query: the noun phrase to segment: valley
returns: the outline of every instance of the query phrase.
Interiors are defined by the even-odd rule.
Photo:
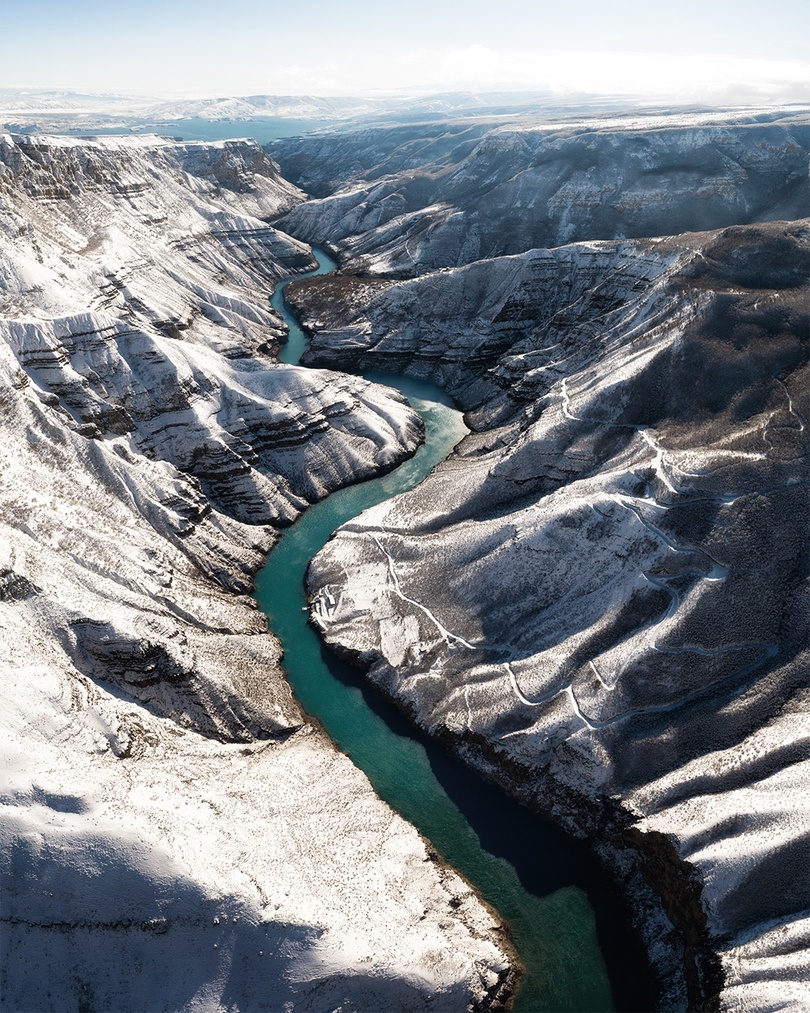
[[[795,887],[806,875],[808,822],[803,793],[806,747],[807,521],[807,281],[810,276],[805,184],[788,166],[806,159],[807,127],[778,118],[747,122],[608,125],[549,132],[502,126],[410,140],[394,129],[335,137],[339,157],[320,163],[323,138],[276,143],[275,155],[309,185],[345,163],[355,180],[281,218],[287,228],[330,245],[342,258],[342,277],[290,285],[288,299],[313,337],[307,363],[400,372],[437,381],[460,402],[472,432],[418,489],[346,525],[315,559],[307,577],[311,596],[340,602],[321,623],[326,640],[426,730],[510,793],[590,840],[644,911],[639,919],[676,1003],[759,1009],[789,1000],[801,1007],[804,986],[782,971],[782,939],[794,955],[805,945],[807,893]],[[515,253],[524,228],[553,248]],[[517,194],[538,194],[538,213],[515,210]],[[564,165],[569,179],[549,198],[544,179],[558,179]],[[692,231],[665,236],[675,222]],[[700,176],[701,190],[678,189]]]
[[[420,730],[508,796],[589,847],[633,913],[662,1009],[801,1009],[807,998],[807,668],[807,284],[810,268],[806,175],[810,132],[800,109],[554,119],[497,114],[348,127],[274,142],[4,136],[0,145],[0,325],[3,371],[2,590],[4,734],[3,995],[9,1009],[30,1004],[55,1010],[57,992],[110,1008],[200,1008],[502,1009],[513,1005],[520,968],[501,920],[331,742],[284,675],[294,648],[281,648],[250,595],[264,558],[306,508],[352,482],[388,474],[387,498],[344,523],[313,559],[305,580],[312,620],[326,644]],[[384,379],[394,373],[438,384],[465,412],[451,453],[407,492],[392,483],[424,438],[424,421]],[[287,327],[267,297],[282,278],[316,269],[311,243],[334,256],[338,272],[289,282],[283,296],[312,340],[298,367],[282,350]],[[608,999],[578,996],[568,1008],[607,1008]]]

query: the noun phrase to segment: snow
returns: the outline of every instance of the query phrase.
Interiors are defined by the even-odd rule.
[[[416,832],[377,798],[367,780],[302,714],[281,671],[279,646],[249,596],[252,577],[283,524],[332,489],[390,464],[415,448],[419,419],[404,402],[361,379],[280,366],[257,346],[275,344],[282,330],[267,301],[276,278],[312,266],[309,249],[253,217],[253,210],[300,199],[253,145],[182,146],[148,139],[84,142],[6,138],[0,145],[0,249],[4,270],[0,299],[0,867],[2,882],[2,995],[5,1009],[352,1009],[455,1010],[480,1003],[511,974],[498,923],[458,876],[438,864]],[[120,190],[131,181],[147,182],[146,190]]]
[[[269,148],[306,190],[329,195],[295,208],[281,221],[298,236],[334,247],[359,271],[407,277],[487,258],[580,241],[650,237],[751,222],[804,216],[807,204],[800,182],[807,174],[806,108],[775,108],[698,111],[692,110],[565,117],[539,112],[508,118],[476,118],[452,123],[437,120],[395,130],[375,125],[274,141]]]
[[[572,830],[599,838],[605,824],[640,833],[639,849],[654,870],[666,846],[672,868],[700,883],[702,908],[688,912],[690,932],[704,928],[728,981],[727,1008],[770,1008],[784,981],[783,1008],[802,1008],[810,940],[788,928],[797,949],[776,950],[770,932],[806,920],[808,734],[806,699],[806,426],[795,406],[807,378],[800,315],[807,264],[807,220],[730,229],[651,242],[585,243],[503,257],[347,292],[344,307],[325,307],[315,284],[296,289],[298,311],[325,322],[311,345],[310,360],[323,366],[346,358],[358,369],[397,368],[440,379],[461,402],[473,432],[421,486],[344,526],[314,559],[308,575],[311,594],[328,585],[337,605],[320,619],[326,642],[364,657],[372,681],[428,730],[454,743],[463,757]],[[775,344],[767,321],[776,304],[790,321]],[[782,281],[776,249],[795,267],[795,285]],[[691,903],[667,880],[667,910]],[[717,312],[745,322],[745,335]],[[657,930],[644,914],[650,943]]]
[[[451,993],[475,975],[473,960],[498,961],[493,944],[469,940],[466,927],[449,922],[449,900],[470,892],[456,877],[436,871],[415,831],[380,805],[362,774],[318,736],[304,729],[283,745],[234,746],[207,740],[145,715],[134,706],[40,666],[17,669],[12,686],[14,705],[3,712],[3,761],[7,779],[2,798],[2,828],[5,968],[4,1003],[9,1008],[56,1009],[83,984],[104,1009],[176,1009],[204,991],[199,1008],[221,1008],[230,993],[241,994],[243,1008],[280,1008],[284,1002],[315,1002],[314,1008],[332,1008],[315,994],[331,994],[330,980],[341,976],[403,978],[424,997],[438,990]],[[138,729],[138,757],[116,758],[106,741],[111,729],[127,723]],[[478,930],[490,930],[492,921],[480,909]],[[358,986],[343,985],[356,1000]]]

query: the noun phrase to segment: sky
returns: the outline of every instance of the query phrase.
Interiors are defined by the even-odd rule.
[[[460,90],[549,90],[560,95],[587,93],[640,96],[690,102],[809,101],[810,2],[806,0],[682,0],[667,4],[649,0],[470,0],[466,4],[455,0],[285,0],[23,0],[0,0],[0,88],[55,88],[91,92],[202,96],[265,94],[355,95],[395,91],[428,92]]]

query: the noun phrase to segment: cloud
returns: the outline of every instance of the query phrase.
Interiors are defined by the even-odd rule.
[[[364,37],[352,38],[342,46],[330,40],[304,47],[287,45],[283,36],[275,38],[258,31],[237,41],[224,37],[214,58],[201,60],[198,46],[175,47],[168,41],[137,47],[137,59],[115,47],[100,48],[92,60],[76,61],[72,51],[56,50],[34,64],[4,66],[10,85],[62,86],[92,90],[189,91],[211,95],[259,94],[366,95],[384,92],[433,93],[440,91],[546,91],[562,99],[584,95],[604,95],[654,102],[724,104],[810,102],[810,66],[806,62],[697,53],[589,50],[508,49],[481,42],[463,46],[418,46],[400,52],[395,31],[382,44],[370,44]],[[44,73],[47,69],[48,79],[33,81],[28,75]]]
[[[390,86],[406,87],[417,85],[422,89],[548,90],[559,94],[598,93],[686,101],[733,101],[736,95],[742,100],[810,101],[810,65],[793,62],[693,54],[575,51],[500,52],[482,45],[474,45],[466,48],[441,50],[419,49],[403,54],[388,76]]]

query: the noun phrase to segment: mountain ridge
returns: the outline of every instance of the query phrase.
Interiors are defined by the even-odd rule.
[[[378,799],[367,780],[303,714],[282,673],[279,645],[250,596],[253,576],[284,525],[333,488],[388,469],[416,449],[421,422],[405,401],[361,379],[279,365],[272,354],[284,338],[283,324],[267,300],[278,278],[316,267],[310,250],[261,219],[302,198],[255,143],[176,144],[155,138],[79,140],[3,137],[0,141],[0,678],[3,769],[0,836],[3,1004],[15,1009],[216,1007],[383,1006],[500,1009],[514,988],[515,966],[501,926],[460,877],[437,861],[418,834]]]
[[[308,579],[323,636],[418,723],[499,784],[595,843],[638,901],[672,1003],[756,1010],[804,1001],[807,911],[795,889],[806,860],[806,742],[810,731],[801,701],[806,665],[806,576],[807,434],[801,391],[806,390],[810,221],[764,223],[666,238],[588,242],[485,260],[404,279],[343,277],[294,283],[288,297],[312,336],[310,363],[398,371],[436,378],[461,402],[473,432],[419,489],[348,523],[312,562]],[[668,929],[650,914],[649,883],[663,900]],[[635,879],[627,866],[627,846],[640,852]],[[778,933],[787,933],[794,956],[783,961]],[[317,610],[324,593],[338,605]]]

